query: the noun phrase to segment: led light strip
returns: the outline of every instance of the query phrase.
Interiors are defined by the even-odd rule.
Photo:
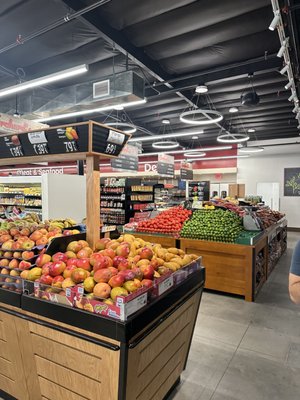
[[[191,132],[180,132],[167,134],[157,135],[142,137],[138,137],[130,139],[129,142],[139,142],[150,141],[160,139],[166,139],[180,137],[184,137],[196,135],[205,133],[204,132],[201,128],[201,130],[199,130]]]

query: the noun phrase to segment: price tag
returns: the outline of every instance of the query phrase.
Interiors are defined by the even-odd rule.
[[[28,133],[28,138],[30,143],[33,144],[37,144],[46,143],[47,141],[44,130],[39,132],[34,132]]]
[[[116,230],[116,226],[114,225],[110,225],[112,226],[103,226],[101,229],[101,231],[102,233],[109,232]]]
[[[44,155],[49,154],[48,147],[46,143],[43,143],[39,144],[33,144],[33,148],[35,152],[35,154],[40,155]]]
[[[107,141],[111,143],[122,145],[123,144],[125,139],[125,135],[119,132],[113,131],[114,130],[109,130],[109,135]]]
[[[174,285],[174,282],[173,275],[171,275],[162,282],[158,285],[158,293],[159,297],[161,295],[168,290]]]
[[[108,143],[106,146],[105,153],[110,155],[114,155],[117,151],[117,146],[116,144]]]
[[[20,146],[14,146],[16,147],[11,147],[9,148],[10,152],[13,157],[22,157],[24,155],[22,149],[22,147]]]

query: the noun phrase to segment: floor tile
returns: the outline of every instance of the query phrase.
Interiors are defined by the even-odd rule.
[[[292,368],[296,368],[296,369],[300,370],[300,343],[291,343],[287,359],[286,364],[288,366]]]
[[[280,362],[268,360],[260,356],[256,353],[240,349],[236,353],[219,385],[216,390],[211,400],[227,399],[242,400],[299,400],[300,396],[300,388],[299,371],[295,371],[290,368],[286,367]]]
[[[248,327],[248,324],[231,321],[202,314],[198,320],[195,329],[194,340],[197,340],[197,337],[203,337],[220,341],[221,342],[237,346],[240,342],[242,338]]]
[[[240,345],[240,348],[249,350],[261,353],[265,356],[269,356],[272,358],[277,359],[283,362],[287,359],[288,354],[291,341],[289,337],[272,329],[261,327],[251,325],[247,331]]]

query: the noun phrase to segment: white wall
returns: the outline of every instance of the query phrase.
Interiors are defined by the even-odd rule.
[[[288,226],[300,228],[300,197],[284,197],[283,194],[284,168],[293,167],[300,167],[300,156],[296,149],[292,152],[288,152],[282,153],[287,150],[282,147],[276,150],[282,154],[267,154],[268,150],[256,156],[251,156],[250,158],[238,159],[238,164],[237,183],[245,183],[246,195],[257,195],[256,188],[258,182],[279,182],[280,186],[280,211],[286,214],[288,221]]]

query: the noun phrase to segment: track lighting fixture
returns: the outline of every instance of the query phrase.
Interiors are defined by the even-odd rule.
[[[297,96],[295,92],[292,92],[291,96],[288,98],[288,102],[289,100],[290,102],[294,100],[296,100]]]
[[[288,71],[289,67],[290,64],[288,63],[279,71],[281,75],[283,75]]]
[[[290,87],[291,89],[291,87],[293,83],[293,81],[291,80],[285,85],[285,89],[288,90]]]
[[[277,57],[281,58],[283,56],[284,52],[288,46],[289,38],[288,36],[282,43],[282,44],[277,54]]]
[[[280,18],[280,11],[278,10],[274,13],[274,17],[269,27],[269,30],[274,31],[276,28],[279,22]]]

